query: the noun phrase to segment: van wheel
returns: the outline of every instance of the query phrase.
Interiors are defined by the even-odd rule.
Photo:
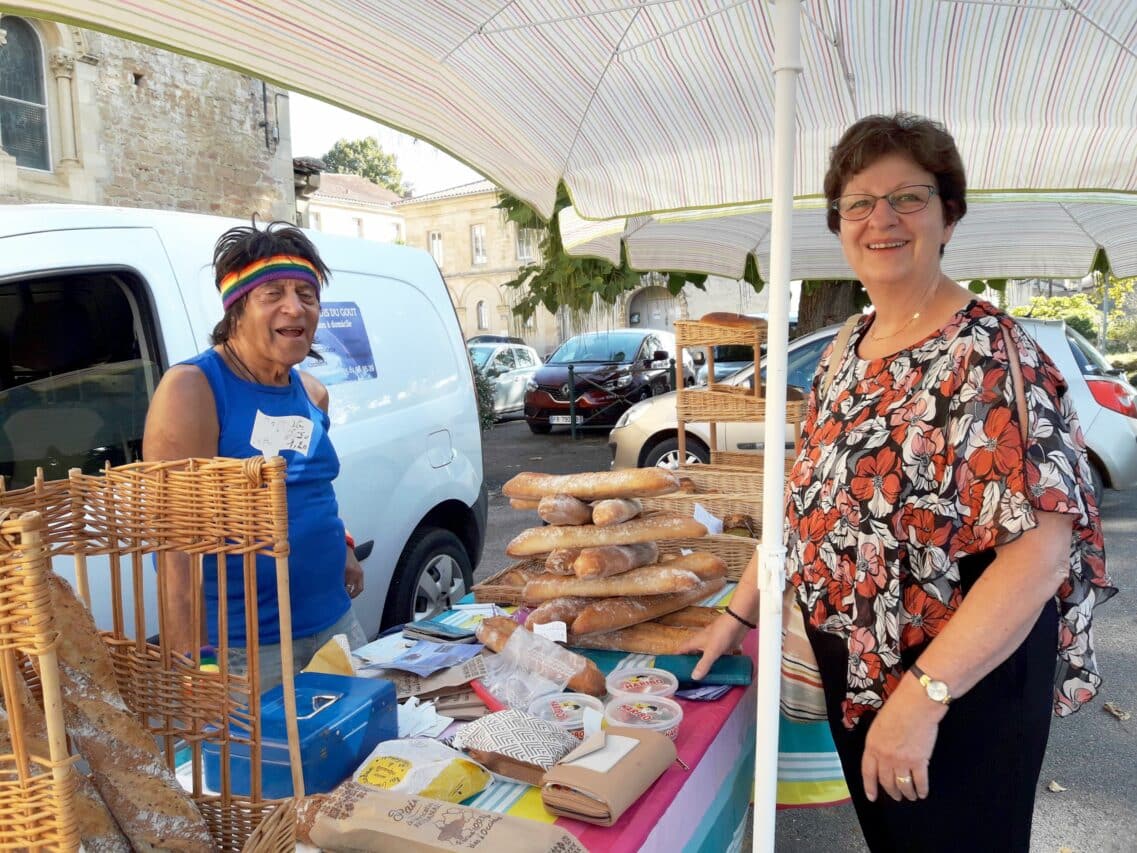
[[[656,444],[647,454],[644,461],[643,467],[660,467],[675,471],[680,464],[677,438],[668,438]],[[682,463],[686,465],[699,464],[708,464],[710,460],[709,451],[701,442],[689,436],[686,442],[686,460]]]
[[[429,618],[449,609],[461,599],[473,585],[473,572],[468,554],[458,537],[449,530],[431,527],[418,530],[408,542],[398,562],[388,595],[383,624],[392,625]]]
[[[536,423],[532,421],[527,421],[528,427],[533,434],[543,435],[551,433],[551,425],[547,424]]]

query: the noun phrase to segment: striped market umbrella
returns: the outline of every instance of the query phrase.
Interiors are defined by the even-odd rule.
[[[558,183],[565,183],[579,218],[592,220],[755,204],[769,204],[769,260],[762,270],[770,288],[766,445],[783,446],[788,292],[800,228],[804,245],[820,245],[792,203],[817,194],[831,144],[861,115],[907,110],[941,119],[958,138],[972,189],[986,191],[1137,194],[1137,3],[1132,0],[318,0],[5,0],[5,10],[61,19],[135,38],[242,70],[278,85],[326,100],[426,139],[465,162],[548,216],[553,209]],[[766,469],[759,585],[763,591],[758,686],[754,849],[773,850],[776,775],[778,670],[785,551],[781,546],[783,465],[772,455]],[[725,230],[738,229],[760,255],[765,237],[743,221],[722,222],[701,241],[688,239],[689,260],[665,265],[695,270],[712,266]],[[992,264],[1039,224],[1031,214],[1003,217],[987,238]],[[666,233],[668,217],[653,220]]]

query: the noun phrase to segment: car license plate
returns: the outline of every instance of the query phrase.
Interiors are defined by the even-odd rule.
[[[572,416],[566,415],[550,415],[548,419],[551,425],[569,425],[573,423],[573,419]],[[575,420],[579,423],[579,417]]]

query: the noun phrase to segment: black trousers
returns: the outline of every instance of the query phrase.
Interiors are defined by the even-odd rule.
[[[807,632],[817,658],[826,697],[830,726],[851,795],[868,847],[874,853],[949,853],[987,851],[994,853],[1028,852],[1037,785],[1049,735],[1056,664],[1058,611],[1051,599],[1020,648],[965,695],[952,702],[940,725],[929,767],[930,789],[928,799],[895,801],[879,788],[876,803],[866,799],[860,770],[866,735],[876,713],[866,713],[851,732],[843,726],[840,706],[846,690],[847,646],[842,638],[813,630],[806,620]],[[905,669],[915,661],[923,649],[913,648],[902,654]]]

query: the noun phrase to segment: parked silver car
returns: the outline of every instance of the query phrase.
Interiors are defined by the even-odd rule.
[[[497,418],[523,409],[527,382],[542,364],[541,358],[533,348],[523,344],[505,343],[472,343],[468,348],[474,367],[485,375],[494,385],[494,413]]]
[[[1097,494],[1104,488],[1126,489],[1137,486],[1137,392],[1084,337],[1060,320],[1017,318],[1048,354],[1065,377],[1085,435]],[[674,392],[642,401],[626,411],[611,432],[609,441],[613,468],[661,466],[674,468],[679,465]],[[833,325],[790,342],[788,354],[788,384],[808,389],[821,355],[841,326]],[[764,423],[720,423],[718,427],[718,449],[729,451],[759,451],[764,447]],[[709,426],[705,423],[687,423],[686,428],[686,465],[709,462]],[[724,384],[753,386],[753,364],[730,376]]]

